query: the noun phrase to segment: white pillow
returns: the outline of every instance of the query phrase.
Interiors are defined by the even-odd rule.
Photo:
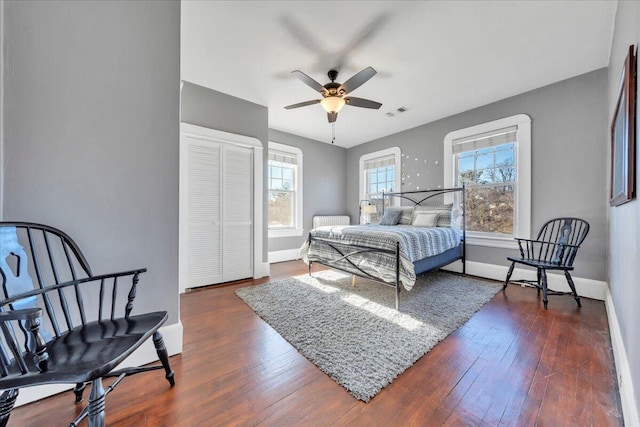
[[[434,226],[445,227],[450,227],[452,223],[451,214],[452,208],[452,204],[445,204],[447,205],[436,206],[432,206],[428,205],[424,206],[416,206],[415,212],[422,212],[439,213],[438,217]]]
[[[434,212],[432,211],[416,211],[414,214],[412,225],[420,227],[435,227],[439,216],[441,212],[439,211]]]

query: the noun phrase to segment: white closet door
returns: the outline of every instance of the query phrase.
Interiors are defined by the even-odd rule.
[[[223,148],[223,198],[222,211],[223,233],[222,240],[223,282],[253,277],[253,150],[246,148],[225,144]]]
[[[205,286],[223,281],[222,273],[221,240],[221,195],[222,191],[221,170],[222,152],[221,145],[217,143],[206,142],[191,138],[187,138],[187,154],[188,158],[187,177],[187,243],[186,272],[187,287]]]

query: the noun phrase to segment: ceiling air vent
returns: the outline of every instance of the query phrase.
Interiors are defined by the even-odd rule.
[[[409,110],[405,107],[400,107],[396,109],[388,112],[387,111],[386,116],[391,117],[393,117],[397,115],[405,112]]]

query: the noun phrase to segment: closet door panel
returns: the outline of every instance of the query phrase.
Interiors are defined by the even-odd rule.
[[[221,230],[222,224],[221,219],[221,191],[222,187],[221,172],[222,151],[220,145],[188,138],[187,209],[187,287],[205,286],[222,281],[222,257],[220,241],[222,236]]]
[[[253,276],[253,150],[237,146],[225,145],[223,149],[222,219],[223,227],[222,245],[223,275],[223,281],[237,280]]]

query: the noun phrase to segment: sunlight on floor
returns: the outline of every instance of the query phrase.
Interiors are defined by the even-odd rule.
[[[374,315],[388,322],[392,323],[409,331],[414,331],[425,325],[422,321],[415,319],[409,315],[397,311],[393,308],[388,307],[354,294],[346,292],[346,295],[342,296],[341,300],[355,307],[365,310]]]
[[[324,293],[330,294],[334,294],[339,292],[345,294],[339,298],[354,307],[364,310],[388,322],[392,323],[409,331],[414,331],[425,325],[422,321],[415,319],[411,315],[396,311],[395,309],[370,300],[364,297],[355,294],[339,287],[338,283],[346,280],[350,280],[350,276],[337,272],[326,272],[322,277],[322,281],[312,276],[298,276],[297,279],[303,281],[308,285]],[[336,283],[335,287],[325,283]]]

